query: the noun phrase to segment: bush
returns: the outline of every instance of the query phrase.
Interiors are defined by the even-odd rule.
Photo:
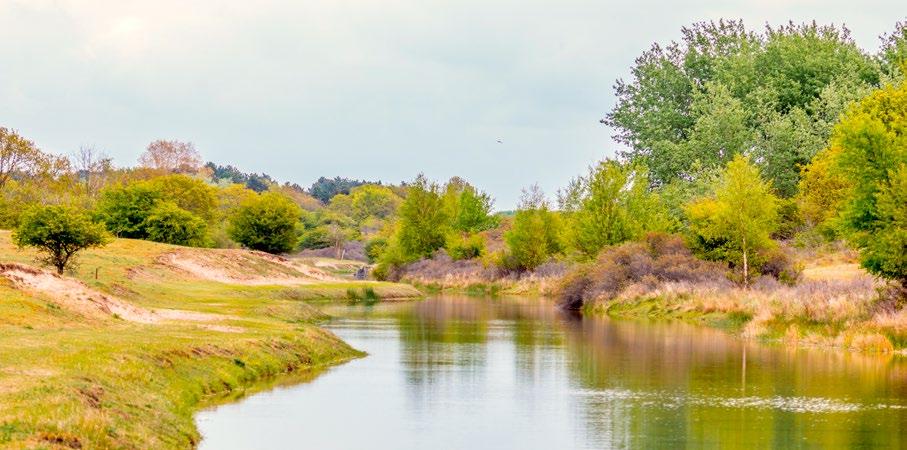
[[[659,233],[650,233],[640,242],[626,243],[615,247],[607,248],[599,254],[596,261],[590,264],[579,266],[565,277],[559,290],[559,303],[561,307],[569,309],[580,309],[585,303],[597,299],[610,299],[616,297],[626,288],[635,283],[687,282],[721,281],[725,280],[725,268],[720,264],[701,260],[695,257],[680,237]]]
[[[103,191],[96,210],[96,218],[104,223],[108,231],[119,237],[142,239],[147,239],[147,232],[145,228],[145,221],[159,201],[164,197],[159,190],[142,183],[132,185],[109,188]]]
[[[72,262],[77,253],[89,248],[103,246],[110,240],[102,225],[91,222],[86,214],[64,206],[48,206],[46,207],[37,207],[27,212],[22,218],[20,225],[13,235],[13,241],[20,247],[36,247],[43,256],[41,261],[56,268],[58,274],[62,274]]]
[[[301,210],[291,199],[277,192],[267,192],[245,202],[231,215],[228,231],[232,239],[250,249],[264,251],[270,253],[283,253],[292,250],[297,242],[296,228],[301,215]]]
[[[172,203],[168,201],[159,203],[151,212],[144,222],[145,231],[149,240],[165,243],[179,245],[200,247],[209,245],[207,237],[207,225],[202,219]]]
[[[332,243],[329,235],[328,230],[325,226],[320,226],[303,231],[299,243],[299,249],[322,249],[330,247]]]
[[[370,263],[374,263],[379,260],[380,257],[388,247],[388,240],[382,237],[378,237],[371,240],[365,245],[365,253]]]
[[[801,277],[803,268],[802,265],[795,263],[791,257],[786,253],[778,249],[772,249],[759,255],[760,269],[760,274],[770,276],[787,285],[794,285]]]
[[[485,241],[482,235],[476,234],[465,236],[453,234],[448,240],[446,245],[448,253],[453,260],[466,260],[481,257],[485,251]]]

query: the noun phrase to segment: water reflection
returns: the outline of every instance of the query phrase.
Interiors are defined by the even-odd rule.
[[[905,367],[903,357],[862,355],[836,351],[800,350],[746,343],[718,331],[675,323],[646,323],[591,319],[558,311],[545,300],[519,298],[489,299],[440,297],[421,302],[337,308],[327,311],[341,318],[330,327],[351,344],[370,353],[369,357],[331,370],[311,383],[266,393],[201,414],[199,422],[209,448],[268,448],[286,446],[317,448],[663,448],[696,447],[748,448],[759,447],[900,448],[907,446]]]

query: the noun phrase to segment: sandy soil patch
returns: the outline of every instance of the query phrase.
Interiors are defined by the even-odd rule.
[[[320,269],[302,263],[266,253],[238,250],[217,250],[207,249],[203,251],[182,249],[161,256],[157,262],[186,273],[197,278],[229,284],[250,285],[297,285],[328,281],[336,281],[337,279]]]
[[[117,316],[125,320],[140,323],[154,323],[159,320],[152,312],[92,289],[76,279],[65,278],[51,272],[24,265],[12,263],[13,264],[0,264],[0,274],[12,281],[17,288],[47,295],[67,309],[89,316]]]
[[[6,263],[0,265],[0,275],[7,278],[19,289],[45,295],[64,308],[87,316],[100,317],[108,317],[115,316],[127,321],[148,324],[160,323],[165,321],[176,322],[200,322],[204,323],[217,322],[232,318],[224,315],[172,309],[149,310],[135,305],[111,295],[105,294],[89,287],[78,280],[61,276],[48,271],[20,264]],[[242,328],[216,325],[204,325],[212,330],[233,332],[242,331]]]

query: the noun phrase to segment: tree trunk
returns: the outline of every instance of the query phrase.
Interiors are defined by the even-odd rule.
[[[743,241],[743,272],[744,284],[745,288],[749,288],[748,260],[747,247],[746,243],[746,239],[744,236]]]

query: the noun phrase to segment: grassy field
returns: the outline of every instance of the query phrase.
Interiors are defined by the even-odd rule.
[[[183,249],[144,241],[118,240],[105,248],[84,254],[75,272],[64,278],[67,288],[42,289],[40,282],[31,287],[6,271],[0,279],[0,448],[192,448],[200,439],[191,417],[196,410],[227,395],[236,395],[286,374],[303,375],[362,355],[313,323],[324,316],[303,300],[361,301],[365,299],[397,298],[415,295],[412,287],[383,283],[357,283],[327,279],[291,279],[286,263],[248,256],[253,277],[233,283],[205,279],[167,263],[167,256]],[[0,232],[0,263],[32,264],[35,254],[13,248],[8,232]],[[104,302],[135,307],[128,317],[105,310]],[[205,250],[208,263],[238,255]],[[60,281],[41,272],[38,278]],[[240,277],[242,269],[235,268],[231,276]],[[268,284],[271,275],[277,284]]]

